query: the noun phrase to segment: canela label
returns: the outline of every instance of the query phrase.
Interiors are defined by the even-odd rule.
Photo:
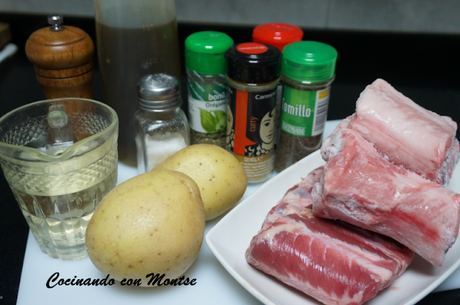
[[[283,95],[281,109],[281,116],[280,129],[287,133],[296,136],[307,137],[319,135],[323,132],[327,116],[327,112],[329,97],[329,87],[323,90],[317,91],[307,91],[295,89],[288,86],[284,86],[283,91]]]
[[[251,92],[243,91],[230,87],[230,103],[227,112],[227,148],[235,154],[245,169],[249,181],[256,181],[260,178],[264,178],[272,172],[274,167],[274,156],[273,152],[275,132],[276,98],[276,86],[272,89],[261,92]]]
[[[221,132],[226,130],[228,94],[227,90],[225,73],[215,77],[212,85],[202,85],[197,82],[189,80],[188,84],[189,94],[188,98],[189,114],[189,124],[192,129],[198,132],[211,134]],[[192,78],[201,78],[201,76],[194,72],[187,71],[187,74],[194,74]]]

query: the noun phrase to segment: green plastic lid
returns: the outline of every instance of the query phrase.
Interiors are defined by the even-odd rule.
[[[287,77],[295,81],[315,83],[325,81],[332,78],[335,72],[336,62],[338,55],[336,49],[329,45],[324,43],[313,41],[302,41],[289,44],[283,49],[282,70],[282,74]]]
[[[185,64],[187,69],[193,71],[203,74],[224,74],[227,70],[227,64],[225,58],[225,51],[231,47],[234,42],[227,34],[214,31],[202,31],[189,35],[185,41]]]

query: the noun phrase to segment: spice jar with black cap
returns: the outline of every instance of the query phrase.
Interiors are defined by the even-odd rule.
[[[263,43],[250,42],[233,45],[226,53],[226,59],[229,67],[227,71],[230,101],[227,111],[227,149],[239,160],[246,172],[249,183],[260,182],[268,179],[273,171],[275,159],[274,146],[277,86],[279,82],[281,66],[281,52],[275,47]]]

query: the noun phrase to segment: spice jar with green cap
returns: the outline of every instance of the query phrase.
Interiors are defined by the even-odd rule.
[[[313,41],[300,41],[288,45],[283,49],[282,70],[283,94],[281,107],[280,130],[279,146],[276,157],[275,170],[280,172],[320,148],[322,143],[322,136],[326,122],[330,91],[331,85],[335,76],[335,70],[338,53],[335,48],[324,43]]]
[[[227,34],[214,31],[197,32],[188,36],[185,42],[185,60],[188,85],[188,114],[191,130],[191,144],[213,144],[225,148],[226,142],[226,133],[227,111],[228,98],[226,74],[227,70],[227,64],[225,58],[225,51],[233,45],[233,41]]]

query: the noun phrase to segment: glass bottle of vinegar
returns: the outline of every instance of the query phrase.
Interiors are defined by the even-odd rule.
[[[136,86],[139,79],[145,74],[165,73],[181,80],[181,68],[175,6],[175,2],[168,0],[137,0],[133,1],[119,0],[95,0],[95,13],[97,45],[102,87],[102,101],[112,107],[120,117],[120,127],[118,144],[119,160],[124,163],[135,165],[136,159],[136,148],[134,140],[134,128],[133,120],[137,105]]]

